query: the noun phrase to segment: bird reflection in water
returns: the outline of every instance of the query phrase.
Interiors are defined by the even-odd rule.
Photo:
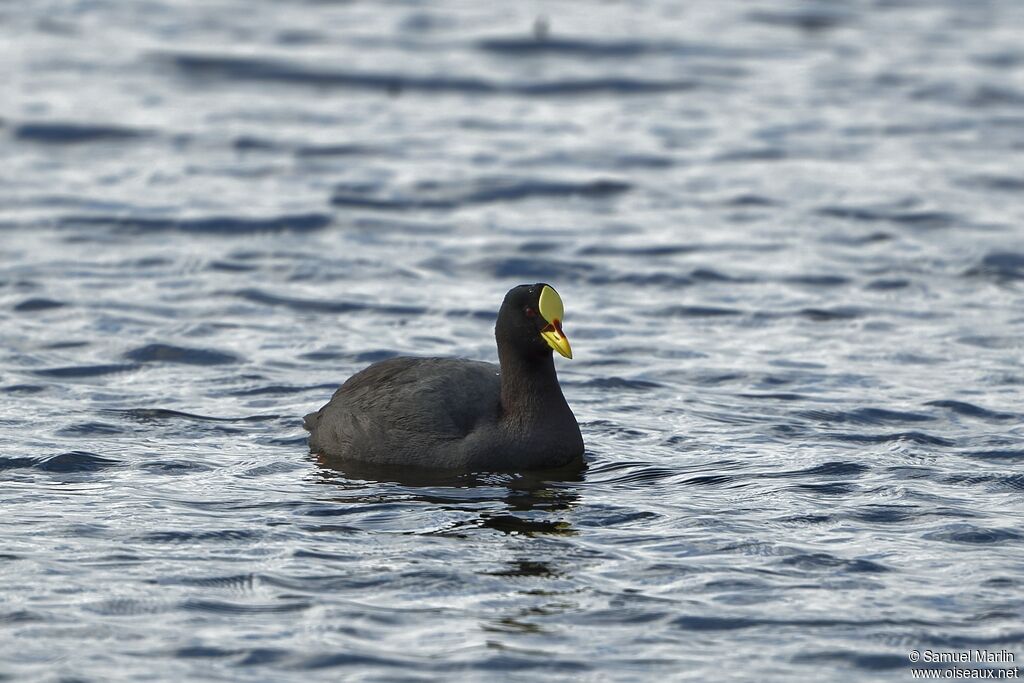
[[[446,535],[463,535],[472,528],[486,528],[517,535],[574,535],[576,530],[558,514],[571,510],[578,502],[579,494],[574,484],[583,483],[587,466],[585,461],[575,461],[564,467],[515,473],[461,473],[376,465],[349,461],[315,453],[312,458],[318,467],[319,482],[341,487],[347,494],[334,500],[340,503],[381,502],[383,497],[392,496],[404,503],[426,503],[439,506],[442,510],[479,513],[475,518],[458,521],[453,525],[430,533]],[[553,516],[549,519],[538,519],[521,515],[545,511]],[[502,510],[494,510],[495,504],[499,504]]]
[[[472,572],[485,581],[513,580],[522,585],[479,615],[481,631],[488,634],[486,647],[500,649],[510,646],[504,639],[527,633],[539,633],[544,620],[579,609],[574,567],[580,559],[570,538],[579,534],[568,520],[580,503],[580,485],[585,479],[587,464],[579,461],[561,468],[514,473],[459,473],[368,465],[322,455],[313,455],[318,483],[338,488],[338,493],[323,502],[344,509],[394,506],[403,522],[427,508],[440,514],[441,524],[429,514],[429,529],[401,530],[403,534],[450,539],[457,544],[425,561],[430,564],[440,562],[446,567],[437,571],[452,569],[443,558],[446,553],[474,556]],[[365,532],[348,514],[350,532]]]

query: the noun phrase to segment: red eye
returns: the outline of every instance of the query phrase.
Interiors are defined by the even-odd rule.
[[[532,318],[536,316],[536,313],[534,309],[529,307],[525,309],[525,315],[528,317]]]

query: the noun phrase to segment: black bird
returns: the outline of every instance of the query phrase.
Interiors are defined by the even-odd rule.
[[[560,467],[582,457],[584,446],[579,426],[562,393],[555,370],[552,349],[571,360],[573,351],[561,328],[564,310],[561,298],[550,285],[540,283],[514,287],[506,295],[498,314],[495,331],[500,365],[461,359],[399,357],[375,363],[349,378],[320,410],[305,416],[304,425],[308,432],[311,452],[368,464],[471,471],[504,471]]]

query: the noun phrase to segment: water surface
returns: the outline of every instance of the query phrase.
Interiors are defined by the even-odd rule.
[[[1008,649],[1023,657],[1024,325],[1024,6],[1011,0],[826,2],[543,4],[110,1],[0,5],[0,445],[0,679],[29,680],[508,680],[909,680],[909,650]],[[322,405],[341,381],[368,363],[404,353],[494,359],[493,317],[506,289],[541,280],[561,291],[576,358],[557,367],[588,444],[586,467],[541,474],[387,477],[309,455],[300,416]]]

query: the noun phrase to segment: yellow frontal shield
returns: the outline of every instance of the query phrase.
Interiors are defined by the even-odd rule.
[[[546,284],[540,294],[538,302],[539,313],[548,324],[541,332],[541,336],[549,346],[563,356],[570,359],[573,357],[571,347],[567,338],[562,330],[561,324],[564,313],[564,305],[558,293]]]

